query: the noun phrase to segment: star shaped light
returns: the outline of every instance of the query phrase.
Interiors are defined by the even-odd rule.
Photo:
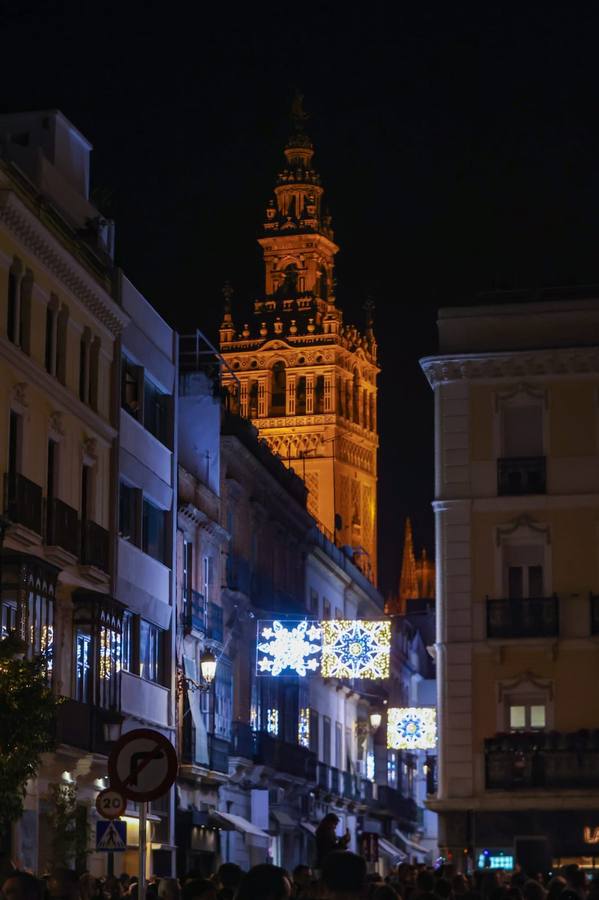
[[[304,677],[310,672],[315,672],[319,667],[321,648],[321,630],[318,622],[306,620],[297,621],[282,621],[265,622],[259,620],[257,634],[257,674],[266,674],[274,676],[287,675],[296,675]]]

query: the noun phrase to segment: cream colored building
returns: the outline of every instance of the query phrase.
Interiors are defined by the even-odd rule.
[[[437,615],[438,708],[440,732],[438,793],[429,804],[440,816],[439,845],[459,863],[467,853],[477,864],[482,853],[496,866],[518,861],[527,870],[541,871],[569,858],[590,864],[599,838],[599,600],[599,300],[546,294],[533,303],[504,297],[499,305],[444,309],[439,314],[439,355],[420,361],[435,396]]]
[[[49,859],[51,838],[45,817],[49,784],[76,783],[84,819],[107,771],[103,724],[110,724],[111,711],[118,706],[117,656],[112,652],[120,636],[121,608],[111,598],[115,527],[115,476],[117,424],[113,390],[118,338],[128,318],[112,297],[111,224],[104,221],[88,200],[90,143],[59,113],[51,111],[0,117],[0,138],[5,150],[0,166],[0,422],[0,471],[3,477],[3,512],[7,522],[2,555],[1,634],[15,629],[28,644],[28,652],[47,655],[54,690],[68,699],[60,711],[57,752],[45,756],[38,779],[28,785],[25,814],[13,833],[12,854],[23,867],[42,872]]]
[[[267,207],[263,233],[259,240],[264,255],[265,275],[264,295],[254,302],[253,325],[235,326],[228,294],[220,336],[220,350],[235,376],[225,373],[223,382],[239,395],[235,400],[242,415],[251,419],[273,451],[304,480],[309,492],[308,509],[335,543],[353,548],[354,563],[376,584],[377,573],[377,374],[377,349],[370,306],[367,310],[365,331],[361,333],[355,325],[345,324],[335,296],[334,259],[339,248],[334,241],[331,219],[324,204],[320,177],[313,167],[313,145],[304,131],[304,114],[296,105],[292,133],[285,149],[285,168],[279,173],[273,198]]]

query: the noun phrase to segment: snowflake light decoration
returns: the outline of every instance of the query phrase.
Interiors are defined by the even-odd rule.
[[[436,709],[429,707],[421,708],[388,708],[387,713],[387,745],[389,749],[426,750],[435,748],[437,743]]]
[[[318,670],[320,662],[321,646],[321,630],[319,622],[310,620],[294,621],[263,621],[258,621],[257,632],[257,675],[286,676],[296,675],[303,677]]]
[[[321,623],[323,634],[322,672],[323,677],[380,679],[389,677],[389,664],[391,629],[389,621],[345,620],[329,620]]]

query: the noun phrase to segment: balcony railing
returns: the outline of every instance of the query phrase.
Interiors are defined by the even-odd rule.
[[[210,601],[207,608],[207,618],[206,637],[212,640],[222,643],[224,639],[224,631],[223,608]]]
[[[549,597],[487,599],[487,638],[495,638],[555,637],[559,632],[559,603],[557,595]]]
[[[395,789],[385,785],[378,786],[378,799],[377,804],[381,811],[385,812],[393,816],[397,820],[414,824],[419,824],[422,819],[422,812],[412,798],[404,797]]]
[[[5,514],[12,523],[21,525],[38,534],[42,535],[42,488],[19,473],[13,473],[5,474],[4,504]]]
[[[256,732],[254,736],[254,762],[272,767],[277,771],[297,776],[312,782],[316,781],[316,755],[311,751],[296,744],[288,743],[264,732]]]
[[[485,741],[485,764],[486,784],[487,790],[503,790],[510,791],[532,789],[597,789],[599,785],[599,730],[570,733],[543,732],[501,735]]]
[[[82,523],[82,535],[81,558],[82,564],[92,566],[105,572],[109,572],[109,532],[96,523],[90,520],[84,520]]]
[[[252,759],[254,755],[254,736],[250,724],[242,721],[234,721],[232,727],[232,735],[231,748],[230,752],[232,756],[239,756],[248,759]]]
[[[360,784],[360,799],[364,802],[368,803],[372,802],[373,798],[373,782],[368,779],[361,779]]]
[[[348,799],[355,800],[360,798],[359,780],[352,772],[343,772],[343,796]]]
[[[182,750],[182,762],[185,764],[198,765],[216,772],[228,773],[229,765],[229,754],[230,746],[227,740],[219,736],[209,733],[207,739],[208,762],[204,759],[196,759],[196,729],[189,717],[184,720]]]
[[[204,595],[199,592],[192,589],[183,590],[183,607],[184,629],[187,634],[193,632],[204,634],[206,630],[206,607]]]
[[[541,494],[546,492],[546,461],[544,456],[537,457],[506,457],[497,459],[497,489],[498,495],[514,495]]]
[[[115,715],[119,718],[118,712],[103,709],[90,703],[81,702],[68,698],[58,707],[56,718],[56,742],[94,753],[109,754],[112,745],[106,741],[104,725],[115,721]]]
[[[599,633],[599,595],[595,594],[590,594],[590,606],[591,628],[591,634],[595,635]]]
[[[79,523],[78,514],[76,510],[57,498],[50,498],[47,504],[47,526],[46,543],[51,546],[59,547],[75,556],[79,556]]]

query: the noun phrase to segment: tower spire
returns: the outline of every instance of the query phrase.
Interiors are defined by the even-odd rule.
[[[224,307],[223,320],[219,330],[220,342],[234,340],[236,334],[232,314],[232,305],[231,301],[234,291],[229,281],[226,281],[222,288],[222,292],[224,299]]]
[[[401,614],[405,613],[407,600],[411,598],[416,598],[420,596],[418,582],[417,570],[414,551],[412,525],[409,517],[407,517],[405,526],[404,537],[404,545],[398,597],[399,605],[399,610]]]

